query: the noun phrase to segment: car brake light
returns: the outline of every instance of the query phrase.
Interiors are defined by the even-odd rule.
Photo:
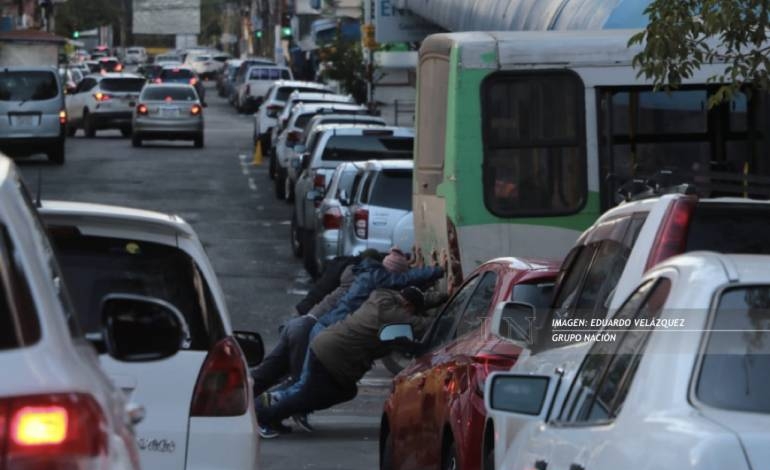
[[[202,109],[200,105],[196,104],[195,104],[191,107],[190,114],[194,116],[200,115],[202,113]]]
[[[159,77],[157,78],[155,78],[154,82],[160,84],[158,83],[162,83],[162,79]]]
[[[322,225],[326,230],[337,229],[341,228],[342,222],[342,214],[339,208],[335,207],[332,207],[325,211],[322,218]]]
[[[140,115],[147,115],[148,113],[148,107],[144,104],[139,104],[137,107],[137,113]]]
[[[111,99],[111,96],[108,94],[100,92],[98,92],[94,94],[94,98],[98,101],[102,102]]]
[[[248,385],[245,361],[240,348],[233,337],[227,337],[218,343],[214,347],[209,353],[201,369],[194,391],[191,408],[191,416],[237,416],[245,414],[248,408]]]
[[[354,214],[354,227],[356,236],[361,239],[368,239],[368,223],[369,211],[365,209],[357,209]]]
[[[324,190],[326,186],[326,179],[324,174],[316,173],[315,172],[313,179],[313,186],[315,189]]]
[[[3,464],[3,468],[36,468],[59,469],[70,468],[103,468],[107,465],[107,452],[108,446],[107,423],[100,406],[90,395],[77,393],[67,393],[5,398],[0,401],[0,460]]]
[[[60,110],[59,115],[59,123],[63,125],[67,123],[67,115],[66,110]]]
[[[644,270],[648,270],[657,264],[673,256],[683,253],[686,249],[687,238],[690,224],[697,200],[695,197],[683,197],[673,201],[663,218],[662,223],[657,233],[649,256]]]
[[[115,67],[115,71],[117,72],[121,72],[123,69],[123,65],[121,64],[117,64]]]

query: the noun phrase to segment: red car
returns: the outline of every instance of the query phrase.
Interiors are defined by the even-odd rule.
[[[493,371],[510,369],[525,345],[497,336],[490,320],[498,303],[514,300],[531,303],[539,307],[546,307],[549,303],[554,281],[559,271],[559,262],[516,258],[501,258],[487,262],[475,270],[447,303],[421,342],[426,350],[394,378],[391,394],[385,402],[380,429],[380,470],[479,470],[481,465],[481,448],[486,416],[483,395],[485,379]]]

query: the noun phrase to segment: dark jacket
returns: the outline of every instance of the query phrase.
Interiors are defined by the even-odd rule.
[[[429,326],[434,318],[416,315],[404,308],[397,291],[377,288],[369,297],[360,308],[342,321],[323,330],[311,343],[311,348],[316,357],[338,383],[343,386],[354,386],[372,366],[373,361],[388,355],[392,347],[379,341],[379,331],[383,326],[393,323],[411,323],[416,333],[416,337]]]
[[[387,270],[380,262],[370,259],[363,259],[354,269],[356,276],[355,281],[333,309],[319,317],[319,323],[325,327],[335,324],[360,307],[375,289],[400,289],[412,285],[419,285],[442,278],[444,272],[441,267],[432,267],[414,268],[404,273],[394,273]]]
[[[354,265],[348,265],[343,271],[340,277],[340,282],[339,286],[326,296],[306,314],[311,315],[317,319],[337,305],[339,301],[348,291],[354,282],[355,278]]]
[[[357,256],[337,256],[327,264],[321,276],[314,284],[307,294],[295,307],[298,314],[303,315],[307,314],[311,309],[339,286],[341,274],[348,265],[358,263],[361,258]]]

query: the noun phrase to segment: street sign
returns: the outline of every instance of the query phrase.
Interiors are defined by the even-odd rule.
[[[439,27],[414,14],[410,10],[396,8],[395,4],[395,0],[375,0],[374,8],[375,34],[376,41],[380,43],[403,42],[418,42],[424,40],[426,36],[442,31]]]

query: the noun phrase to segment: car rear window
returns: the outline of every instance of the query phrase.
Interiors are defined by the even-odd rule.
[[[38,101],[56,98],[59,94],[55,73],[46,71],[4,71],[0,73],[0,101]]]
[[[408,211],[412,210],[412,170],[384,170],[379,172],[374,181],[368,201],[372,205]]]
[[[142,78],[105,78],[100,83],[100,87],[103,91],[116,92],[137,92],[141,91],[147,81]]]
[[[198,62],[202,62],[206,61],[211,60],[211,56],[198,56],[194,58],[194,61]]]
[[[141,49],[135,48],[131,48],[126,51],[129,53],[135,54],[139,54],[143,51]]]
[[[270,80],[287,79],[291,78],[289,74],[288,70],[284,69],[268,68],[256,68],[249,70],[249,80]]]
[[[193,77],[194,75],[192,71],[188,69],[165,69],[161,72],[160,76],[165,79],[188,79]]]
[[[172,87],[149,87],[144,90],[141,96],[141,99],[147,101],[165,101],[169,100],[178,101],[194,101],[198,99],[196,92],[192,88],[182,87]]]
[[[277,90],[276,96],[276,100],[282,101],[286,101],[290,96],[293,92],[297,91],[301,93],[305,92],[310,93],[316,93],[324,91],[316,88],[294,87],[282,87]]]
[[[361,161],[373,159],[412,159],[413,143],[413,137],[394,137],[390,135],[335,135],[329,138],[323,150],[322,161]]]
[[[687,243],[687,251],[708,250],[726,253],[755,254],[770,254],[770,238],[766,235],[770,233],[770,205],[760,204],[708,203],[700,203],[695,208],[692,221],[690,225]]]
[[[65,279],[70,289],[80,322],[86,332],[98,332],[101,328],[101,302],[106,295],[113,293],[122,293],[148,296],[167,301],[179,309],[187,321],[191,335],[190,349],[205,350],[224,334],[220,319],[204,281],[193,261],[186,253],[177,248],[155,243],[123,239],[80,235],[77,230],[66,227],[53,227],[50,231]]]
[[[722,292],[714,311],[703,356],[695,392],[698,399],[705,404],[713,407],[730,410],[761,413],[770,413],[770,343],[766,333],[770,328],[770,285],[732,287]]]

